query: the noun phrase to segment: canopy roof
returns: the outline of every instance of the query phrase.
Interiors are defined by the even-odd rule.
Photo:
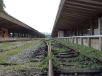
[[[73,29],[77,27],[77,24],[80,28],[81,27],[85,28],[90,27],[86,25],[90,22],[89,21],[95,18],[98,18],[98,16],[102,16],[102,0],[61,0],[61,1],[58,12],[56,18],[54,26],[52,32],[52,37],[57,37],[58,31],[58,30],[62,29],[66,29],[66,30],[70,29],[74,28]]]
[[[1,11],[0,12],[0,28],[6,28],[10,30],[19,31],[21,32],[33,34],[41,37],[44,37],[44,35],[31,27],[22,22],[7,14]]]

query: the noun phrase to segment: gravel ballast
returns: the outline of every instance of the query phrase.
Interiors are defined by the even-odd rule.
[[[40,44],[39,42],[36,46],[32,46],[29,48],[25,50],[24,50],[21,52],[15,55],[9,57],[8,61],[6,62],[9,63],[17,63],[20,64],[18,63],[22,64],[28,62],[29,62],[30,58],[32,58],[34,54],[35,51],[39,49],[37,48],[41,45]]]

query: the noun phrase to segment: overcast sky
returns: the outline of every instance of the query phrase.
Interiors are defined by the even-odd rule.
[[[32,27],[40,32],[46,32],[51,33],[52,31],[53,26],[55,21],[56,16],[60,2],[60,0],[4,0],[4,2],[6,6],[5,11],[6,9],[7,13],[19,20]]]

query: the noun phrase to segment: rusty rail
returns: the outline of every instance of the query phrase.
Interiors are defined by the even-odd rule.
[[[49,65],[48,72],[48,76],[54,76],[54,72],[53,68],[52,59],[50,58],[49,61]],[[51,46],[49,42],[48,47],[48,53],[49,57],[52,57],[51,56]]]

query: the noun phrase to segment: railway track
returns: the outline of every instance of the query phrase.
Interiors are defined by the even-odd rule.
[[[102,76],[102,73],[101,64],[98,60],[97,62],[97,59],[91,59],[86,57],[82,55],[78,52],[74,51],[76,50],[71,49],[65,45],[58,42],[54,40],[50,40],[48,41],[43,41],[45,45],[46,43],[46,51],[44,52],[48,53],[43,57],[45,58],[39,60],[37,60],[37,59],[39,59],[39,57],[42,58],[42,52],[44,55],[44,53],[42,50],[41,53],[37,51],[38,53],[36,54],[35,61],[36,61],[36,59],[38,62],[40,61],[44,61],[42,60],[45,59],[47,56],[48,58],[44,63],[48,62],[46,63],[48,64],[46,68],[45,67],[38,72],[42,72],[43,73],[38,75],[41,76]]]
[[[79,52],[75,51],[75,48],[74,50],[69,48],[65,45],[58,42],[54,40],[51,40],[49,46],[48,44],[49,49],[48,50],[50,51],[47,51],[51,53],[48,55],[53,57],[50,57],[49,61],[49,65],[48,76],[100,76],[102,75],[101,62],[100,62],[96,59],[93,58],[93,59],[86,57],[80,54]]]
[[[93,58],[90,58],[85,56],[81,54],[79,54],[81,53],[75,50],[77,49],[73,49],[65,45],[64,44],[52,39],[50,40],[44,40],[44,39],[40,41],[41,43],[37,50],[31,52],[32,56],[31,54],[30,62],[34,64],[31,64],[30,69],[23,69],[16,71],[22,76],[102,76],[102,62],[97,59]],[[8,66],[13,66],[10,63],[9,65],[5,65]],[[30,49],[30,51],[35,49],[31,48],[33,49]],[[18,64],[14,64],[15,66]],[[2,65],[1,63],[0,65]],[[4,64],[3,66],[5,66]],[[12,76],[11,74],[10,76]]]

